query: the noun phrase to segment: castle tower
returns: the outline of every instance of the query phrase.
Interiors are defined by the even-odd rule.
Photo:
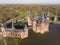
[[[33,20],[33,24],[32,28],[35,33],[37,29],[37,16],[35,15]]]
[[[49,9],[46,14],[46,18],[49,22],[49,14],[50,16]]]
[[[28,28],[26,24],[25,25],[24,31],[25,33],[25,37],[28,37]]]
[[[56,15],[54,17],[54,21],[57,21],[57,12],[56,10]]]
[[[49,9],[46,13],[45,17],[49,22],[49,14],[50,16]]]
[[[24,31],[21,32],[21,38],[23,39],[27,37],[28,37],[28,29],[26,24],[24,30]]]
[[[41,24],[39,19],[37,23],[37,28],[36,33],[39,33],[41,29]]]
[[[49,32],[49,22],[46,22],[45,25],[45,30],[43,31],[48,32]]]
[[[43,7],[39,12],[39,14],[41,14],[42,16],[43,12]]]
[[[6,29],[2,23],[1,25],[1,30],[4,37],[6,37]]]
[[[44,32],[45,30],[45,32],[49,32],[49,10],[48,10],[45,16],[44,15],[45,19],[45,22],[44,20],[45,26]]]
[[[25,36],[24,31],[21,31],[21,39],[22,39],[26,38],[23,36]]]
[[[32,26],[32,19],[31,21],[32,16],[30,11],[29,9],[27,18],[28,22],[28,26]]]
[[[42,28],[44,28],[44,32],[49,32],[49,20],[47,18],[49,17],[46,17],[43,22],[43,23],[45,27]]]
[[[45,24],[45,28],[44,31],[47,32],[49,32],[49,21],[48,21],[46,16],[44,23]]]
[[[42,18],[42,22],[46,21],[45,20],[44,14],[41,18]]]
[[[40,25],[41,28],[40,33],[43,34],[45,29],[45,23],[43,22],[41,22],[41,27]]]
[[[12,23],[12,29],[16,29],[14,27],[13,20]]]
[[[3,24],[1,24],[1,28],[2,32],[5,32],[5,28]]]
[[[41,28],[40,33],[43,34],[45,29],[45,18],[43,14],[41,22],[41,27],[40,25]]]

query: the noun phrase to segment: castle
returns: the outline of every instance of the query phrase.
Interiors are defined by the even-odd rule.
[[[14,28],[13,22],[16,22],[16,21],[12,21],[12,28],[6,28],[4,24],[1,24],[1,26],[0,26],[0,36],[3,36],[3,37],[17,37],[22,39],[24,39],[24,38],[28,37],[28,31],[29,30],[28,27],[31,27],[33,31],[36,33],[40,33],[42,34],[46,32],[49,32],[49,11],[48,11],[45,14],[43,14],[43,11],[41,11],[41,16],[37,16],[37,15],[33,16],[32,15],[29,9],[27,19],[28,20],[28,27],[27,27],[27,24],[25,24],[23,29],[16,29]],[[55,22],[57,19],[54,19]],[[58,16],[55,16],[55,18]],[[56,14],[56,15],[58,15]]]
[[[38,15],[32,16],[30,11],[29,10],[28,19],[28,26],[31,26],[33,31],[37,33],[42,33],[43,34],[45,32],[49,32],[49,11],[46,12],[46,14],[43,14],[43,10],[41,16],[36,16]]]

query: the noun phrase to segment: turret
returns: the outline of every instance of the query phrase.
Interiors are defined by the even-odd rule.
[[[12,22],[12,29],[15,29],[14,26],[13,20]]]
[[[28,37],[28,29],[26,24],[24,30],[24,31],[21,32],[21,38],[23,39],[27,37]]]
[[[41,27],[40,33],[43,34],[45,29],[45,25],[46,27],[45,22],[41,22],[40,28]]]
[[[27,18],[28,22],[28,26],[32,26],[32,16],[30,11],[29,9]]]
[[[41,26],[40,30],[41,28],[40,33],[43,34],[44,33],[45,25],[45,20],[44,13],[41,17],[41,23],[40,28]]]
[[[28,14],[28,16],[31,16],[31,13],[29,9]]]
[[[40,33],[41,27],[41,19],[39,20],[37,20],[37,28],[36,33]]]
[[[28,28],[26,24],[25,23],[24,31],[27,30],[28,30]]]
[[[49,14],[50,16],[49,9],[46,14],[46,18],[49,22]]]
[[[5,24],[1,24],[1,30],[4,37],[6,37],[6,29],[4,25]]]
[[[6,29],[4,25],[2,23],[1,25],[1,31],[4,32],[5,32],[5,28]]]
[[[33,21],[33,28],[32,26],[34,32],[35,31],[37,30],[37,15],[35,15]]]
[[[48,32],[49,30],[48,31],[49,27],[49,11],[46,13],[47,14],[42,16],[41,28],[41,32],[43,35],[44,32]]]
[[[41,17],[42,18],[42,22],[46,21],[45,20],[45,18],[43,14]]]
[[[54,17],[54,21],[57,21],[57,12],[56,10],[56,15]]]
[[[43,7],[39,12],[39,14],[41,14],[42,16],[43,12]]]

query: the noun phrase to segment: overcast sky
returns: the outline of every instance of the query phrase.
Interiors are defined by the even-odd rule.
[[[0,4],[60,4],[60,0],[0,0]]]

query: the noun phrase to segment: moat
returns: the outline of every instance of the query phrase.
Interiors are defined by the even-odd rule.
[[[24,38],[21,42],[21,45],[60,45],[60,24],[50,24],[49,32],[44,34],[42,34],[38,33],[38,34],[34,32],[31,30],[29,30],[29,37],[25,39]]]
[[[49,27],[49,32],[43,33],[45,34],[36,33],[32,30],[30,28],[29,33],[29,37],[28,37],[24,39],[20,40],[20,42],[17,41],[17,39],[13,38],[10,39],[10,37],[7,43],[7,45],[56,45],[60,45],[60,24],[53,24],[51,23]],[[3,45],[3,40],[0,40],[0,45]],[[12,41],[11,42],[11,40],[12,40]],[[20,44],[18,44],[18,43],[19,43]],[[4,45],[5,45],[5,44],[4,43]]]

